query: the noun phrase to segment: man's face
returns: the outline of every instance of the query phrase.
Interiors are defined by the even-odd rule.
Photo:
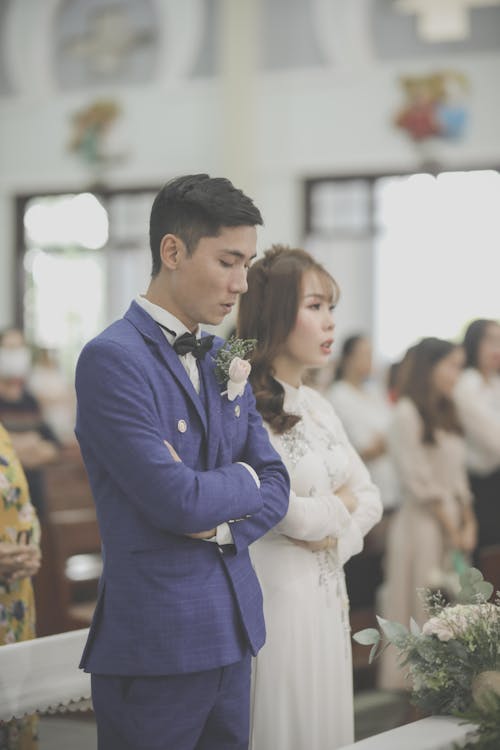
[[[178,265],[172,276],[172,289],[175,299],[176,311],[171,310],[190,330],[194,330],[199,323],[218,325],[233,308],[241,294],[247,292],[247,272],[250,264],[256,253],[257,232],[255,226],[240,226],[238,227],[223,227],[218,236],[201,238],[192,254],[188,256],[184,243],[180,243],[179,260]]]

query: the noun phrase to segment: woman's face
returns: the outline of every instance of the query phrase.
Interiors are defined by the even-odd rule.
[[[294,327],[288,336],[281,353],[292,364],[297,367],[306,368],[324,366],[328,361],[331,353],[331,349],[334,339],[333,334],[335,326],[333,316],[334,305],[331,300],[333,290],[329,278],[313,270],[304,272],[302,280],[302,285],[298,311]]]
[[[491,374],[499,370],[500,366],[500,325],[491,322],[484,330],[483,336],[479,344],[478,351],[478,368],[482,373]]]
[[[372,347],[370,342],[367,338],[362,338],[357,341],[349,358],[351,367],[354,373],[365,379],[370,376],[372,369]]]
[[[461,347],[457,347],[444,357],[434,366],[431,377],[432,384],[440,396],[443,396],[451,398],[464,364],[464,353]]]

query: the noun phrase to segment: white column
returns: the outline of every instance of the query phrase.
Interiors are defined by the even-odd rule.
[[[251,196],[254,194],[255,180],[254,168],[256,135],[255,131],[256,85],[258,56],[257,39],[260,0],[219,0],[221,23],[221,34],[219,50],[219,63],[222,92],[221,132],[222,150],[222,174]]]

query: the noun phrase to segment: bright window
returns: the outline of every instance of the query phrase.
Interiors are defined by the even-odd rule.
[[[382,178],[375,181],[375,261],[374,298],[375,316],[374,337],[375,347],[384,360],[397,360],[419,337],[432,335],[450,339],[459,339],[469,321],[478,317],[500,318],[500,174],[495,171],[478,171],[441,173],[436,177],[429,174]]]

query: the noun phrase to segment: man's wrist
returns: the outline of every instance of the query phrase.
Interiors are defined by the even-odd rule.
[[[236,462],[246,468],[251,475],[255,482],[258,488],[260,488],[260,481],[259,477],[254,469],[250,465],[245,462],[242,461]]]

